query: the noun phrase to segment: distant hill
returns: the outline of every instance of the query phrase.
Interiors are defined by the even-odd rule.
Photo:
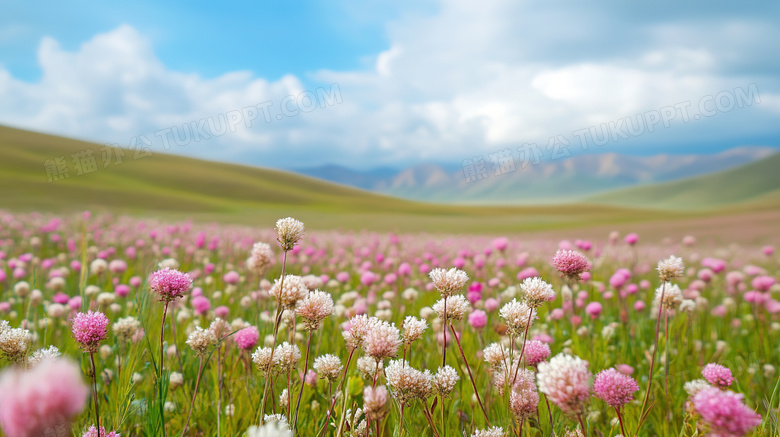
[[[463,169],[456,166],[445,166],[437,164],[424,164],[400,170],[382,168],[359,171],[335,165],[293,169],[298,173],[346,185],[413,200],[464,203],[533,204],[551,204],[576,201],[616,189],[685,178],[724,170],[765,158],[774,153],[775,149],[767,147],[743,146],[719,153],[708,155],[672,155],[666,154],[643,157],[610,153],[594,155],[583,155],[523,168],[498,176],[491,175],[486,179],[470,183],[465,182]]]
[[[620,190],[592,197],[588,200],[595,203],[629,206],[684,209],[711,208],[729,205],[748,204],[752,206],[759,206],[763,203],[775,205],[780,205],[780,152],[767,158],[729,170],[682,180]]]
[[[162,217],[190,218],[270,226],[276,218],[293,215],[314,228],[493,233],[535,229],[553,229],[588,225],[651,220],[655,217],[671,217],[639,209],[610,206],[574,205],[538,206],[481,206],[438,205],[404,200],[327,182],[284,171],[241,165],[214,162],[158,153],[143,157],[130,150],[112,148],[92,143],[0,126],[0,209],[64,212],[88,209]],[[67,177],[58,170],[68,170]]]

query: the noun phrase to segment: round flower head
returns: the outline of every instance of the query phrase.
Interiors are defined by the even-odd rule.
[[[545,302],[555,300],[556,294],[551,284],[550,284],[538,277],[531,277],[525,279],[520,286],[521,289],[525,295],[525,302],[530,306],[534,308],[538,308]]]
[[[708,382],[714,386],[719,388],[724,389],[730,386],[734,379],[730,370],[730,369],[718,364],[712,363],[708,363],[703,369],[701,373]]]
[[[270,421],[259,427],[254,425],[249,427],[246,432],[246,437],[293,437],[292,432],[287,425],[277,421]]]
[[[284,307],[288,309],[293,309],[298,301],[305,298],[308,294],[309,290],[302,278],[295,275],[285,275],[283,281],[275,280],[274,284],[269,291],[269,294],[277,300]]]
[[[99,312],[88,311],[87,313],[77,313],[72,322],[72,334],[75,339],[84,351],[92,353],[97,352],[100,342],[107,337],[107,327],[109,323],[109,319],[103,313]]]
[[[708,388],[713,387],[705,380],[701,379],[697,379],[692,381],[686,382],[684,385],[684,389],[688,394],[692,398],[701,391]]]
[[[594,394],[613,408],[619,408],[633,400],[633,393],[640,389],[632,377],[623,374],[612,368],[601,371],[596,377],[593,386]]]
[[[38,350],[34,352],[30,358],[28,359],[28,363],[30,367],[36,366],[47,360],[54,360],[60,358],[62,355],[58,348],[52,345],[47,348]]]
[[[408,316],[404,319],[403,326],[403,341],[408,345],[412,343],[420,338],[427,327],[428,326],[426,321],[417,318],[413,316]]]
[[[311,291],[305,298],[297,302],[295,309],[296,314],[302,317],[305,322],[305,330],[310,331],[318,329],[321,321],[333,313],[334,304],[330,294],[319,290]]]
[[[10,328],[4,320],[4,324],[0,326],[0,354],[13,363],[17,363],[23,361],[27,355],[30,347],[31,340],[29,331],[19,328]]]
[[[669,282],[672,280],[682,277],[684,273],[684,264],[682,258],[676,257],[672,255],[669,258],[661,260],[658,263],[657,269],[660,279],[664,282]]]
[[[217,338],[212,330],[208,329],[204,329],[198,326],[192,333],[190,333],[186,342],[197,355],[203,355],[217,342]]]
[[[149,283],[151,290],[159,295],[160,301],[167,302],[173,301],[189,292],[192,287],[192,279],[188,274],[167,267],[156,271],[150,276]]]
[[[538,365],[538,371],[537,375],[539,391],[543,393],[567,415],[574,416],[583,414],[590,395],[590,380],[591,374],[588,370],[588,363],[578,357],[565,354],[558,354],[548,362],[544,362]]]
[[[70,425],[73,418],[80,414],[86,405],[89,390],[82,380],[81,370],[79,366],[68,359],[56,359],[44,361],[30,370],[25,372],[11,368],[0,374],[0,392],[2,396],[0,403],[0,424],[7,437],[28,437],[48,435],[46,430],[62,430],[64,435],[69,435]]]
[[[433,309],[441,320],[445,322],[445,325],[454,321],[459,321],[463,319],[465,315],[471,308],[469,303],[465,297],[461,295],[454,295],[446,299],[446,319],[444,312],[445,304],[444,299],[441,299],[433,305]]]
[[[495,426],[485,430],[476,430],[472,435],[472,437],[504,437],[504,430],[500,427]]]
[[[525,369],[521,369],[517,374],[517,378],[510,394],[510,408],[515,417],[519,420],[524,420],[532,416],[536,413],[536,409],[540,399],[535,382],[535,376],[533,371]]]
[[[408,363],[403,360],[392,360],[385,369],[385,373],[387,380],[387,384],[391,387],[393,397],[400,403],[405,403],[410,400],[415,399],[419,399],[423,400],[427,399],[433,389],[432,383],[434,378],[428,370],[422,371],[412,368]]]
[[[525,304],[525,302],[518,302],[515,298],[502,307],[499,312],[499,316],[505,319],[510,332],[515,335],[522,334],[537,317],[536,310]]]
[[[381,420],[385,413],[384,408],[387,401],[388,392],[384,385],[375,387],[367,386],[364,390],[363,396],[364,402],[363,410],[367,418],[371,420]]]
[[[278,236],[277,240],[280,244],[282,249],[285,251],[290,251],[299,243],[303,236],[305,231],[304,224],[297,220],[289,217],[287,218],[279,219],[276,223],[276,229]]]
[[[278,364],[283,371],[286,372],[296,367],[298,362],[301,358],[301,352],[297,345],[291,345],[287,342],[284,342],[276,347],[274,354],[275,360],[278,355]]]
[[[313,367],[322,378],[326,379],[331,383],[338,379],[339,376],[343,369],[340,358],[331,354],[326,354],[315,359],[314,362]]]
[[[376,377],[377,372],[381,372],[384,367],[382,360],[377,360],[372,357],[368,356],[363,356],[358,359],[356,365],[357,369],[366,380],[373,381]]]
[[[121,437],[121,434],[114,431],[107,432],[105,428],[101,426],[99,433],[97,428],[93,424],[83,435],[82,437]]]
[[[578,252],[571,250],[558,250],[553,258],[552,263],[553,267],[560,272],[562,276],[573,279],[579,279],[580,274],[588,271],[591,269],[592,265],[586,256]]]
[[[386,322],[378,322],[371,327],[366,334],[362,349],[370,356],[378,360],[395,356],[401,343],[400,333],[396,327]]]
[[[745,435],[761,422],[761,416],[743,404],[743,395],[715,388],[709,388],[699,391],[693,398],[693,403],[695,410],[709,426],[710,433],[706,435],[729,437],[736,436],[740,437]]]
[[[247,267],[255,271],[261,275],[265,272],[266,268],[272,263],[273,253],[271,246],[263,242],[258,242],[253,245],[251,254],[247,261]]]
[[[455,369],[449,366],[438,367],[437,373],[433,377],[432,383],[435,394],[447,397],[451,393],[459,379],[459,375]]]
[[[113,324],[112,329],[117,338],[121,342],[126,342],[132,339],[141,328],[140,322],[135,318],[131,316],[119,319]]]
[[[259,340],[259,332],[256,326],[249,326],[238,331],[235,335],[234,340],[238,348],[244,350],[250,350],[254,348],[257,344]]]
[[[252,355],[252,360],[255,364],[257,368],[263,375],[271,373],[275,366],[279,361],[279,357],[274,354],[274,350],[268,346],[263,348],[258,348]]]
[[[342,336],[347,344],[348,348],[353,350],[363,345],[365,338],[371,327],[380,322],[375,318],[370,318],[365,315],[359,315],[350,319],[349,324],[349,328],[342,332]]]
[[[442,296],[449,296],[460,292],[465,285],[469,278],[465,271],[454,268],[448,270],[437,268],[429,271],[429,276],[435,287],[440,292]]]
[[[665,310],[674,310],[680,307],[683,302],[683,297],[682,292],[677,284],[671,284],[667,283],[657,288],[655,298],[655,304],[662,304]],[[661,302],[662,294],[663,296],[663,301]]]
[[[549,345],[538,340],[525,341],[524,358],[528,365],[536,367],[539,364],[545,361],[550,357],[551,353]]]

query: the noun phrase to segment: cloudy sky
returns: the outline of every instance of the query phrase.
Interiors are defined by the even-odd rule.
[[[764,2],[486,1],[461,0],[364,2],[263,0],[248,2],[132,2],[0,2],[0,123],[122,146],[147,142],[157,151],[267,166],[296,167],[333,163],[358,168],[406,165],[423,162],[460,163],[464,158],[537,143],[548,157],[563,145],[572,153],[711,153],[746,144],[780,147],[780,2]]]

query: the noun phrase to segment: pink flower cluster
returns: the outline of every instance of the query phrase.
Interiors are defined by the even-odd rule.
[[[593,387],[595,394],[613,408],[619,408],[628,403],[633,399],[633,393],[640,389],[635,380],[631,377],[619,372],[613,368],[601,371],[596,377]]]
[[[183,296],[192,289],[192,278],[187,274],[167,267],[160,270],[156,271],[150,276],[149,283],[151,290],[159,295],[161,301],[169,302]]]
[[[98,430],[93,424],[83,435],[82,437],[121,437],[121,434],[114,431],[107,432],[104,427],[100,426],[100,433]]]
[[[81,412],[86,405],[88,389],[82,380],[81,371],[78,365],[68,360],[59,359],[55,360],[46,360],[28,372],[20,372],[15,369],[8,369],[0,378],[0,392],[2,396],[0,403],[0,423],[5,434],[10,437],[28,437],[48,435],[47,430],[63,430],[69,434],[71,420]]]
[[[702,373],[703,377],[712,385],[721,388],[726,388],[730,386],[734,379],[730,370],[730,369],[718,364],[710,363],[703,368]]]
[[[761,416],[743,404],[742,400],[744,395],[715,388],[707,388],[698,392],[693,399],[694,409],[710,427],[710,436],[734,437],[744,436],[761,422]]]
[[[581,274],[590,270],[592,265],[586,256],[578,252],[571,250],[558,250],[553,258],[552,263],[553,267],[557,270],[564,276],[572,278],[578,278]]]
[[[95,353],[98,349],[99,343],[107,337],[107,327],[109,323],[109,319],[103,313],[99,312],[88,311],[87,313],[77,313],[72,322],[72,334],[75,339],[86,352]]]
[[[257,344],[259,340],[259,332],[256,326],[250,326],[249,327],[242,329],[236,333],[234,338],[235,342],[239,349],[246,350],[250,350],[254,348]]]

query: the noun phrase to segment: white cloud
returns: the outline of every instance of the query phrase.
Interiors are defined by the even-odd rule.
[[[618,31],[626,25],[598,10],[586,16],[582,9],[563,12],[535,4],[511,1],[481,3],[441,0],[437,14],[402,14],[403,19],[387,25],[391,48],[377,55],[373,67],[362,71],[317,71],[310,78],[324,85],[338,83],[344,103],[295,117],[240,130],[207,143],[171,151],[221,159],[246,160],[265,165],[296,166],[329,162],[370,166],[424,160],[457,162],[467,157],[526,142],[545,144],[551,135],[568,135],[577,129],[734,88],[759,82],[763,103],[754,108],[749,124],[735,116],[718,124],[719,132],[701,129],[703,137],[718,138],[725,130],[736,136],[751,129],[776,117],[779,85],[777,76],[733,73],[749,61],[735,55],[777,32],[775,28],[724,19],[721,23],[733,37],[714,41],[705,25],[680,23],[646,23],[622,41]],[[25,83],[0,67],[0,122],[77,137],[121,143],[130,137],[268,101],[277,106],[287,95],[297,95],[306,90],[301,80],[292,74],[271,82],[246,71],[230,72],[213,79],[170,70],[155,55],[151,43],[128,24],[94,37],[75,51],[66,51],[52,38],[43,39],[37,55],[44,74],[39,82]],[[574,46],[580,51],[564,53]]]

